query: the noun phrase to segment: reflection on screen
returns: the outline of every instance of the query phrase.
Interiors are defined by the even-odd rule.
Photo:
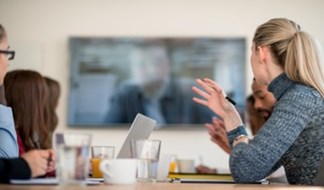
[[[114,124],[131,123],[138,112],[155,119],[160,125],[177,124],[202,124],[210,121],[215,114],[208,109],[192,101],[194,94],[191,89],[197,77],[202,78],[206,77],[216,80],[231,97],[237,102],[239,107],[244,107],[245,101],[244,83],[245,79],[245,40],[241,38],[233,38],[227,39],[217,38],[113,38],[72,37],[69,41],[70,49],[71,78],[68,113],[68,124],[74,126],[107,126]]]

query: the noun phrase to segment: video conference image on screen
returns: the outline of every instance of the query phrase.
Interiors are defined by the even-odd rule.
[[[195,79],[208,77],[218,82],[229,96],[237,102],[237,107],[244,109],[245,105],[245,89],[244,85],[246,60],[245,56],[246,46],[244,38],[220,38],[202,37],[178,38],[110,37],[70,37],[69,42],[70,70],[70,83],[68,107],[68,122],[69,126],[89,127],[93,126],[104,127],[112,127],[131,123],[138,112],[156,120],[159,125],[165,127],[176,125],[182,125],[195,126],[195,124],[203,124],[210,121],[216,115],[207,108],[192,101],[195,95],[191,89],[195,84]]]

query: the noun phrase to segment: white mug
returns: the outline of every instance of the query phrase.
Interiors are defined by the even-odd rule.
[[[194,164],[194,160],[192,159],[177,159],[177,165],[180,173],[196,173],[195,167]]]
[[[136,182],[136,175],[137,159],[107,159],[100,162],[100,169],[104,175],[104,182],[108,184],[132,184]]]

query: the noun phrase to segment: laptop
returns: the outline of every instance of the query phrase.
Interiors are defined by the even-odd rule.
[[[146,116],[139,113],[138,113],[135,118],[129,130],[126,138],[117,156],[117,158],[131,158],[130,149],[130,141],[133,140],[144,139],[148,139],[156,124],[156,121]]]

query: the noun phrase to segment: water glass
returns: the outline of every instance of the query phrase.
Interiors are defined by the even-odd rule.
[[[157,180],[157,169],[160,153],[161,141],[159,140],[147,140],[141,139],[143,140],[132,140],[131,143],[131,157],[137,159],[137,181],[140,182],[156,182]]]
[[[92,136],[90,134],[60,133],[56,133],[55,136],[55,148],[57,153],[56,164],[57,168],[56,171],[56,175],[58,178],[60,185],[86,185],[86,179],[89,173],[89,153]]]

